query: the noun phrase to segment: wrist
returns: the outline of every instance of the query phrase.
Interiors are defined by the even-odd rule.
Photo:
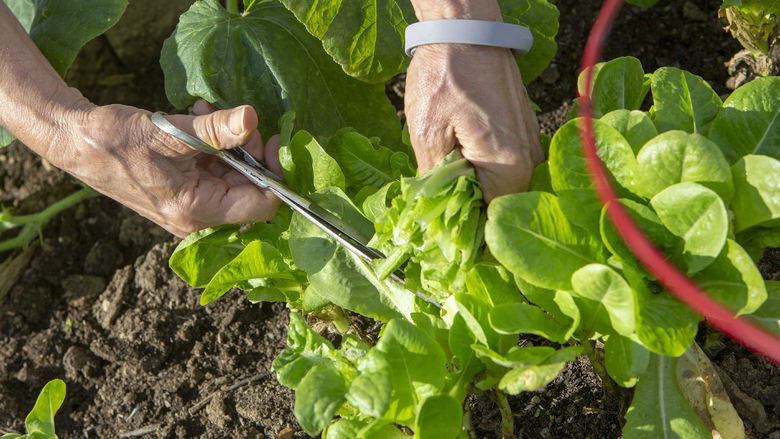
[[[27,125],[31,130],[19,136],[20,140],[55,166],[69,172],[73,169],[74,164],[79,158],[81,146],[84,142],[82,134],[87,123],[89,111],[97,107],[87,100],[77,89],[68,87],[61,87],[47,100],[43,102],[40,106],[29,113],[30,120]]]
[[[411,0],[418,20],[422,21],[446,19],[466,19],[496,21],[502,21],[500,9],[496,0]]]

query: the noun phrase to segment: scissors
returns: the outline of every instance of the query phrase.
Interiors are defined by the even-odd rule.
[[[376,259],[382,259],[386,257],[383,253],[367,245],[368,240],[351,226],[304,196],[296,193],[285,185],[280,177],[268,169],[241,147],[223,150],[216,149],[197,138],[176,127],[164,117],[166,113],[156,112],[150,115],[150,119],[158,128],[199,151],[214,155],[220,158],[228,165],[246,177],[258,187],[269,190],[291,208],[306,218],[337,242],[369,264]],[[389,275],[390,279],[401,285],[404,285],[405,273],[403,269],[399,268]],[[413,291],[414,294],[429,303],[441,309],[442,305],[419,291]]]

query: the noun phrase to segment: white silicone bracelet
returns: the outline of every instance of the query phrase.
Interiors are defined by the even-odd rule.
[[[491,21],[456,19],[436,20],[417,22],[408,26],[405,31],[405,53],[411,57],[419,45],[448,43],[482,45],[509,48],[515,50],[518,55],[523,55],[529,51],[533,43],[533,36],[530,30],[524,26],[507,23]]]

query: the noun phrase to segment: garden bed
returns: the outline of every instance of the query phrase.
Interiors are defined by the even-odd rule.
[[[284,347],[288,316],[284,304],[252,305],[236,291],[205,307],[199,306],[199,294],[170,271],[167,261],[178,240],[163,230],[103,196],[85,202],[55,218],[44,231],[42,241],[31,248],[29,260],[5,298],[0,298],[0,431],[22,431],[24,418],[44,384],[55,377],[66,380],[69,392],[56,421],[60,438],[146,437],[201,438],[235,437],[306,438],[292,414],[293,392],[277,383],[270,364]],[[719,0],[664,2],[650,10],[627,6],[619,17],[604,59],[630,54],[641,60],[646,72],[661,66],[676,66],[703,77],[720,94],[727,94],[729,77],[725,64],[742,48],[723,31],[723,23],[716,16]],[[180,12],[149,14],[143,2],[132,2],[121,24],[127,29],[144,29],[152,35],[134,35],[141,40],[154,40],[157,44],[140,45],[118,36],[119,28],[87,45],[69,74],[68,80],[96,103],[124,103],[149,109],[170,110],[164,94],[162,74],[157,63],[162,36],[168,35],[187,2],[176,2]],[[585,357],[578,359],[542,390],[509,398],[518,430],[527,438],[620,438],[622,415],[631,398],[631,390],[607,391]],[[705,327],[697,339],[727,378],[726,384],[752,438],[780,439],[780,369]],[[528,88],[530,96],[543,109],[540,120],[543,131],[550,135],[564,122],[576,89],[577,68],[586,37],[601,2],[559,0],[561,27],[558,54],[546,72]],[[0,202],[24,212],[37,210],[77,188],[65,174],[48,166],[20,144],[0,151]],[[500,438],[501,418],[488,393],[469,400],[478,437]],[[760,265],[766,279],[780,279],[780,253],[770,251]],[[338,337],[327,325],[318,327],[331,338]],[[402,88],[399,82],[388,91],[397,94]]]

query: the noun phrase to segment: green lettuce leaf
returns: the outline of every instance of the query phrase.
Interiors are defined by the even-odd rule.
[[[345,190],[345,178],[338,162],[327,153],[316,139],[308,132],[300,130],[290,140],[289,145],[281,144],[279,151],[279,157],[285,181],[290,188],[303,195],[309,194],[328,187],[335,187]]]
[[[549,167],[552,186],[560,199],[561,207],[569,220],[595,236],[598,234],[601,205],[593,186],[582,151],[579,130],[583,119],[576,119],[568,122],[556,132],[551,143]],[[594,120],[593,124],[598,156],[606,166],[607,174],[620,195],[625,198],[636,198],[637,187],[637,162],[631,146],[619,132],[610,126],[598,120]]]
[[[403,177],[410,177],[415,175],[415,171],[410,163],[409,156],[403,152],[395,151],[381,145],[376,145],[368,138],[349,128],[340,130],[330,138],[325,147],[329,155],[333,157],[343,171],[346,181],[347,193],[354,194],[368,187],[378,190],[388,184],[396,181]]]
[[[766,156],[748,155],[738,161],[731,169],[736,190],[735,196],[731,206],[734,213],[735,232],[740,232],[754,226],[775,227],[780,223],[780,161]]]
[[[612,379],[618,384],[623,387],[633,387],[636,383],[638,378],[646,369],[648,365],[650,357],[649,351],[640,344],[627,337],[623,337],[617,334],[613,334],[608,337],[604,344],[604,361],[607,372]]]
[[[629,143],[635,154],[637,154],[644,144],[655,137],[658,133],[652,120],[644,111],[634,110],[619,109],[609,112],[598,120],[609,125],[616,129]]]
[[[711,140],[719,145],[730,163],[734,163],[747,154],[764,155],[780,160],[780,77],[766,77],[754,80],[738,88],[726,99],[721,110],[713,122],[709,135]]]
[[[594,262],[603,262],[603,247],[600,242],[569,222],[560,205],[558,198],[551,194],[542,192],[530,192],[503,196],[492,201],[488,209],[488,219],[485,230],[485,239],[490,250],[497,260],[518,277],[532,284],[545,288],[571,290],[571,275],[580,268]],[[555,265],[548,262],[555,261]]]
[[[654,196],[651,200],[651,205],[665,227],[675,235],[683,240],[682,254],[690,275],[710,265],[720,253],[725,244],[729,226],[729,218],[723,201],[715,192],[697,183],[684,182],[670,186]]]
[[[645,144],[637,155],[638,171],[640,184],[636,186],[640,195],[647,198],[651,198],[664,189],[674,184],[682,182],[696,182],[715,191],[727,204],[734,195],[734,185],[728,163],[716,144],[699,134],[689,134],[683,131],[675,130],[660,134]]]
[[[665,356],[651,355],[647,369],[640,376],[631,405],[626,414],[626,423],[623,429],[623,436],[632,438],[647,439],[663,437],[686,439],[707,439],[712,437],[702,421],[696,415],[682,393],[678,384],[675,370],[677,359]]]
[[[613,269],[605,265],[599,264],[590,264],[573,273],[571,279],[575,299],[582,313],[581,327],[587,335],[597,331],[602,334],[609,334],[615,332],[626,337],[632,335],[635,330],[635,294],[625,279]]]
[[[290,230],[290,248],[296,266],[307,273],[309,281],[320,296],[342,307],[381,321],[388,321],[396,317],[407,316],[414,310],[414,294],[389,279],[380,279],[371,266],[367,262],[333,241],[313,223],[299,214],[294,214]],[[355,228],[357,232],[367,237],[373,236],[373,224],[365,218],[339,189],[329,188],[311,195],[312,201]]]
[[[704,135],[708,133],[711,124],[721,108],[722,101],[712,88],[700,77],[683,70],[672,67],[662,67],[653,73],[651,88],[652,88],[653,100],[654,120],[659,132],[678,130]]]
[[[481,191],[476,179],[474,168],[456,149],[433,168],[420,177],[401,179],[400,196],[392,200],[392,206],[376,224],[376,234],[370,244],[385,252],[387,259],[375,262],[380,276],[386,277],[406,262],[407,285],[411,288],[420,288],[442,298],[462,289],[466,273],[475,262],[482,247],[485,212]]]

